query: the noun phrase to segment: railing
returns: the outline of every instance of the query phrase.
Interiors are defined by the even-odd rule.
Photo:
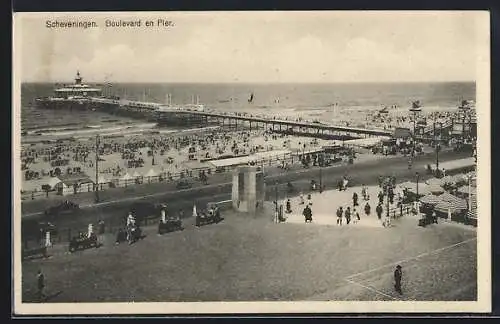
[[[198,172],[203,171],[208,178],[215,173],[220,173],[229,172],[236,168],[238,165],[217,168],[208,166],[203,168],[189,169],[182,171],[172,173],[164,172],[158,175],[149,177],[144,175],[133,179],[125,180],[118,178],[110,179],[108,183],[99,184],[99,191],[104,191],[111,188],[124,188],[131,187],[138,185],[156,183],[174,183],[182,179],[188,179],[197,181],[201,181]],[[298,152],[288,153],[282,156],[275,156],[270,158],[252,159],[253,165],[263,167],[264,171],[268,167],[277,166],[278,161],[279,162],[289,166],[295,165],[302,162],[300,158],[304,153]],[[31,200],[54,197],[63,195],[68,196],[75,194],[74,188],[70,188],[63,192],[58,192],[54,190],[48,192],[42,191],[27,191],[21,192],[21,200]],[[94,183],[86,183],[79,186],[76,190],[76,194],[82,193],[95,191],[95,187]],[[102,175],[106,178],[106,173]],[[306,156],[309,153],[305,152]]]

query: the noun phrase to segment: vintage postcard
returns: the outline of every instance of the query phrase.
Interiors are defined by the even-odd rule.
[[[13,162],[14,185],[13,286],[15,314],[142,314],[452,312],[487,312],[491,310],[490,111],[490,50],[489,13],[485,11],[343,11],[263,12],[144,12],[14,13]]]

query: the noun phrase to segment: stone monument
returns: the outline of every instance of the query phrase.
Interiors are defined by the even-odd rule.
[[[233,209],[239,212],[254,214],[263,208],[265,197],[265,186],[264,175],[260,167],[254,166],[240,166],[233,171],[232,192],[232,201]]]

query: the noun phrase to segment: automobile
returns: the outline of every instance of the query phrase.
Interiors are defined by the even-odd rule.
[[[176,187],[178,189],[188,189],[192,187],[192,185],[189,181],[182,179],[177,182]]]
[[[79,205],[73,202],[67,200],[57,205],[53,206],[52,206],[45,210],[44,214],[47,216],[53,216],[70,214],[74,214],[78,212],[80,210]]]

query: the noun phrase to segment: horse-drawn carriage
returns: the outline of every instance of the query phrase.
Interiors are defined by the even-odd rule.
[[[80,234],[79,236],[72,238],[70,242],[69,243],[69,250],[70,252],[74,252],[78,250],[84,250],[90,248],[97,248],[101,245],[98,242],[97,237],[95,233],[93,233],[89,235],[85,234]]]
[[[216,224],[223,220],[223,219],[220,215],[220,211],[218,206],[214,203],[208,203],[207,206],[207,210],[200,213],[197,213],[195,226],[199,227],[200,226],[216,223]]]
[[[182,225],[182,220],[180,219],[176,219],[170,218],[172,219],[167,219],[164,223],[161,219],[158,226],[158,234],[162,235],[162,234],[176,231],[180,231],[184,229]]]

